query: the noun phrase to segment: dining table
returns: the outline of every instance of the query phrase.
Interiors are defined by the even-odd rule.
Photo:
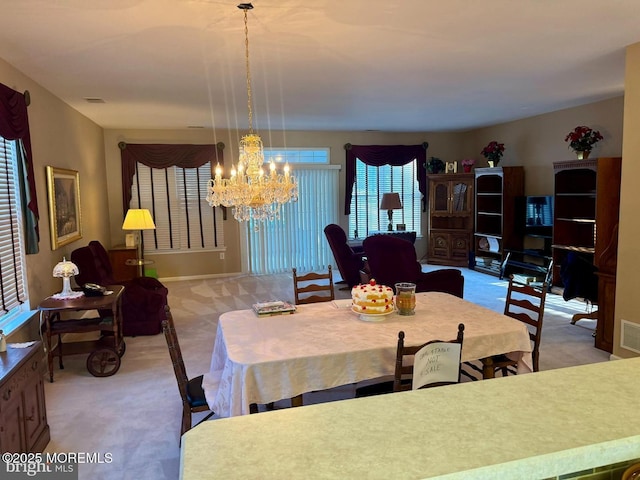
[[[219,417],[232,417],[251,413],[251,404],[265,404],[307,393],[389,376],[394,373],[398,332],[404,331],[406,345],[418,345],[434,340],[450,340],[456,337],[459,322],[465,325],[461,362],[472,361],[500,354],[506,354],[517,361],[518,374],[532,372],[531,343],[526,325],[518,320],[452,295],[440,292],[422,292],[416,294],[415,315],[402,316],[396,312],[374,317],[360,315],[352,310],[350,299],[295,306],[294,314],[259,317],[251,309],[226,312],[219,316],[210,369],[203,377],[203,387],[208,405]]]

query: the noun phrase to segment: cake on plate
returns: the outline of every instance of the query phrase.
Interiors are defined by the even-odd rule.
[[[392,288],[384,285],[377,285],[375,279],[371,279],[368,284],[362,284],[354,286],[351,291],[352,299],[352,308],[355,312],[368,315],[377,315],[389,313],[394,310],[394,306],[393,299],[394,293]]]

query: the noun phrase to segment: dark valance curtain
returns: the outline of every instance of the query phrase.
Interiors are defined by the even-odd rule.
[[[18,172],[21,183],[20,187],[23,203],[23,215],[25,219],[26,249],[26,254],[34,254],[39,252],[39,230],[38,223],[39,219],[31,143],[27,111],[28,99],[28,92],[20,93],[0,83],[0,136],[8,140],[20,140],[22,148],[17,149],[20,153],[18,157]]]
[[[356,175],[356,158],[368,165],[375,166],[389,165],[394,166],[400,166],[409,163],[415,159],[417,162],[417,172],[419,188],[422,196],[423,211],[426,211],[426,198],[427,190],[426,167],[426,154],[428,146],[428,142],[418,145],[353,145],[349,144],[345,145],[346,155],[346,174],[345,197],[345,216],[351,213],[351,203]]]
[[[136,172],[136,162],[141,163],[151,168],[164,169],[174,166],[182,168],[197,168],[208,162],[223,165],[223,144],[209,145],[173,144],[128,144],[120,141],[119,146],[121,150],[123,203],[123,218],[129,208],[133,178]]]

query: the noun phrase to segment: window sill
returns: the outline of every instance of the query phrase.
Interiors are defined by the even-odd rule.
[[[3,318],[0,322],[0,328],[7,337],[21,328],[31,320],[39,312],[30,310],[26,310],[26,311],[7,316],[11,318]]]

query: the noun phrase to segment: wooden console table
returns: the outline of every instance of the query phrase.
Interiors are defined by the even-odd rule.
[[[31,346],[24,348],[13,348],[10,344],[6,352],[0,352],[0,452],[22,453],[31,452],[42,452],[50,439],[50,432],[47,420],[44,391],[43,374],[44,367],[42,342],[38,341]]]
[[[62,358],[64,354],[69,355],[83,353],[90,353],[87,362],[87,368],[92,375],[100,377],[114,375],[120,367],[120,357],[124,354],[125,344],[123,339],[122,326],[121,299],[124,287],[120,285],[112,285],[105,288],[113,293],[108,295],[91,297],[84,296],[79,298],[59,300],[49,297],[40,303],[38,308],[43,314],[43,327],[46,334],[46,343],[50,381],[53,382],[53,356],[59,356],[59,367],[63,370]],[[62,320],[60,314],[67,311],[111,310],[111,317],[82,318],[78,319]],[[96,341],[74,342],[63,345],[61,335],[65,333],[81,333],[101,331],[101,337]],[[58,344],[52,348],[52,335],[58,335]]]

